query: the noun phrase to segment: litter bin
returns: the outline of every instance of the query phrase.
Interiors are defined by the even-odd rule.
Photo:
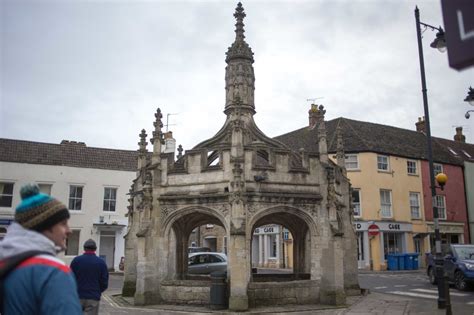
[[[398,270],[406,270],[405,267],[406,269],[405,262],[405,255],[407,254],[394,254],[397,256],[398,262]]]
[[[396,257],[396,254],[387,254],[387,258],[388,268],[390,270],[398,270],[398,257]]]
[[[226,272],[219,271],[215,271],[210,274],[211,278],[210,299],[210,308],[214,310],[218,310],[227,309],[228,305],[227,288],[227,281],[226,283],[227,276]]]
[[[419,268],[419,254],[417,253],[413,253],[413,270],[418,270]]]
[[[419,259],[419,254],[417,253],[407,253],[405,259],[405,268],[409,270],[416,270],[418,269]]]
[[[406,253],[405,255],[404,253],[404,257],[405,269],[408,270],[413,270],[414,268],[413,263],[413,256],[415,256],[411,253]]]

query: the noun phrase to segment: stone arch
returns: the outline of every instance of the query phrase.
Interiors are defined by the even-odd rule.
[[[252,255],[252,239],[254,230],[260,226],[268,224],[275,224],[283,226],[289,230],[293,237],[294,246],[293,255],[293,272],[297,280],[301,274],[310,274],[311,268],[311,249],[318,231],[316,223],[312,217],[304,211],[296,207],[286,206],[276,206],[268,208],[257,213],[249,222],[249,230],[247,236],[248,243],[250,251],[250,255]],[[252,259],[249,260],[251,264]]]
[[[175,270],[175,277],[178,279],[185,279],[186,277],[188,264],[188,244],[189,236],[195,228],[205,224],[213,224],[221,226],[228,232],[228,227],[224,217],[221,213],[209,207],[199,206],[190,206],[185,208],[175,211],[166,218],[163,224],[162,235],[164,238],[173,239],[174,237],[175,242],[169,242],[167,250],[171,257],[169,261],[174,262],[175,266],[169,266],[169,270]]]

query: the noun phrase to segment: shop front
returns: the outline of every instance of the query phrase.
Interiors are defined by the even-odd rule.
[[[464,233],[464,223],[454,222],[444,222],[440,221],[439,224],[439,228],[441,240],[441,244],[465,244]],[[435,248],[435,244],[434,223],[432,222],[427,222],[428,230],[430,237],[430,242],[431,248]]]
[[[359,269],[387,270],[387,255],[392,254],[400,254],[414,251],[413,239],[412,236],[413,228],[411,223],[391,221],[390,222],[382,221],[356,221],[354,224],[358,239],[358,254]]]

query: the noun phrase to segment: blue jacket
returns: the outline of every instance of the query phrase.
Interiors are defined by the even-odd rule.
[[[101,293],[107,289],[109,276],[106,263],[103,259],[96,256],[94,252],[86,252],[82,255],[75,257],[71,263],[71,268],[76,278],[78,286],[78,291],[80,299],[87,299],[100,300]]]
[[[8,275],[4,283],[4,311],[5,315],[16,314],[60,314],[77,315],[82,314],[75,279],[69,267],[56,257],[56,249],[54,243],[41,233],[26,229],[14,222],[10,225],[3,241],[0,242],[0,260],[30,250],[38,250],[49,253],[51,255],[37,255],[26,260]]]

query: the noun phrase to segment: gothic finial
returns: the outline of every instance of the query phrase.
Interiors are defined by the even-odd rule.
[[[157,139],[158,139],[163,142],[162,138],[162,134],[163,135],[161,130],[163,126],[163,124],[161,120],[163,116],[162,117],[161,109],[159,108],[157,108],[157,112],[155,114],[155,121],[153,124],[155,128],[155,129],[152,134],[153,134],[153,136],[150,140],[151,143],[154,144],[154,140]]]
[[[228,50],[226,54],[227,55],[226,60],[227,64],[231,59],[245,59],[250,60],[253,64],[254,60],[253,57],[253,53],[251,49],[245,40],[244,31],[245,33],[243,20],[246,16],[244,9],[241,3],[239,2],[236,8],[234,15],[237,21],[235,25],[236,27],[235,31],[236,35],[236,38],[234,42]]]
[[[139,146],[139,151],[142,152],[146,152],[147,141],[146,140],[147,135],[145,129],[142,129],[140,135],[139,133],[140,141],[138,144]]]
[[[178,159],[182,157],[183,148],[181,144],[178,146],[177,152],[178,150],[178,154],[177,157]]]
[[[245,30],[244,29],[244,25],[243,20],[246,16],[244,9],[241,2],[239,2],[237,6],[236,11],[234,14],[235,19],[236,17],[237,23],[235,24],[236,28],[235,32],[236,34],[236,41],[243,41],[245,37],[244,34]]]

